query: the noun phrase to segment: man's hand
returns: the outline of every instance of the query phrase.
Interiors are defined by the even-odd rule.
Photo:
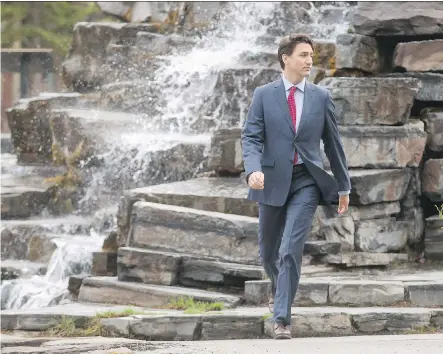
[[[338,213],[341,214],[345,213],[348,210],[350,198],[349,200],[349,194],[347,195],[343,195],[339,196],[339,202]]]
[[[259,190],[264,188],[264,174],[261,172],[257,171],[250,174],[252,175],[249,176],[248,183],[249,187],[253,189],[259,189]]]

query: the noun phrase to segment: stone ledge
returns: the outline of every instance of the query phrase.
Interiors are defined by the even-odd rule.
[[[379,280],[381,281],[369,280],[352,280],[304,279],[300,281],[298,292],[293,304],[295,306],[308,306],[319,305],[342,306],[383,306],[398,305],[422,307],[439,307],[443,306],[443,281],[409,282]],[[267,303],[271,285],[270,280],[262,280],[260,281],[249,281],[245,282],[245,302],[254,305],[258,305]]]
[[[154,312],[150,309],[138,309],[147,314],[116,318],[101,319],[101,323],[106,329],[111,331],[113,335],[156,341],[165,340],[173,341],[186,340],[209,340],[232,339],[263,338],[272,335],[272,322],[267,308],[253,308],[243,307],[232,310],[187,315],[178,311],[172,311]],[[315,308],[292,308],[292,314],[293,325],[292,332],[295,337],[342,336],[372,334],[398,334],[426,328],[443,328],[439,320],[443,314],[443,309],[415,308],[357,308],[317,307]],[[75,308],[87,318],[91,318],[98,312],[103,311],[104,304],[72,304],[55,306],[49,310],[45,309],[21,312],[8,310],[1,312],[2,330],[39,330],[35,324],[41,321],[42,315],[48,316],[51,312],[58,315],[53,317],[52,325],[60,322],[63,314],[70,318],[77,319],[78,317],[70,306]],[[111,306],[107,311],[113,311]]]

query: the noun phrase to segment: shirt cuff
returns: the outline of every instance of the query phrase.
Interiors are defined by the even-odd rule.
[[[338,192],[339,196],[349,195],[350,194],[350,190],[346,190],[348,191],[340,191]]]

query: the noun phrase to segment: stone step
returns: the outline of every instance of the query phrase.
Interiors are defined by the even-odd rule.
[[[191,297],[196,301],[211,302],[221,302],[228,308],[238,305],[240,301],[240,297],[226,294],[197,289],[174,286],[151,285],[124,281],[120,281],[115,277],[85,277],[82,281],[78,297],[78,300],[82,302],[93,302],[97,303],[101,302],[113,304],[130,305],[151,307],[167,305],[172,299],[186,296]]]
[[[225,287],[244,288],[245,281],[252,280],[265,279],[266,275],[261,265],[252,265],[221,262],[213,259],[181,253],[165,252],[155,250],[126,247],[120,247],[118,251],[117,262],[118,272],[118,279],[122,281],[133,281],[151,284],[166,285],[176,285],[178,284],[190,287],[203,288]],[[302,274],[312,276],[324,274],[333,271],[332,267],[313,266],[305,265],[302,269]]]
[[[260,264],[257,239],[258,227],[258,218],[231,214],[221,213],[170,205],[139,201],[135,203],[132,210],[131,231],[128,241],[128,246],[189,254],[196,257],[210,257],[223,261],[250,264]],[[304,254],[309,254],[316,257],[330,254],[338,254],[341,250],[341,243],[329,241],[309,241],[305,247]],[[176,257],[176,267],[179,267],[179,261]]]
[[[125,191],[123,200],[119,207],[119,224],[123,227],[128,227],[133,203],[137,200],[141,200],[154,203],[174,205],[208,211],[249,216],[258,216],[257,203],[247,200],[248,188],[243,177],[234,178],[216,177],[202,177],[183,181],[149,186]],[[397,201],[403,199],[411,177],[411,172],[407,169],[395,169],[375,170],[349,170],[352,188],[350,202],[352,206],[358,206]],[[356,213],[358,208],[354,208]]]
[[[332,279],[328,277],[305,279],[301,278],[299,285],[298,292],[294,301],[294,306],[348,306],[353,307],[376,306],[397,306],[434,307],[443,307],[443,281],[405,281],[373,280],[363,279],[365,280]],[[269,280],[261,280],[259,281],[249,281],[245,282],[245,289],[244,298],[247,304],[258,305],[267,304],[271,288],[271,284]]]
[[[21,176],[17,176],[10,174],[2,174],[1,181],[1,219],[9,219],[26,218],[40,214],[48,204],[51,198],[51,189],[56,184],[53,182],[49,182],[45,177],[36,175]]]
[[[408,254],[402,253],[386,253],[364,252],[345,252],[340,254],[334,255],[327,255],[323,257],[322,261],[326,264],[349,267],[381,266],[386,266],[390,265],[394,263],[398,263],[407,262],[409,259]]]
[[[266,338],[272,336],[272,319],[267,308],[247,307],[240,307],[235,309],[195,314],[186,314],[181,311],[162,310],[145,308],[132,308],[138,314],[130,316],[113,318],[103,318],[99,320],[108,334],[113,337],[117,336],[155,341],[185,341]],[[308,308],[292,308],[292,337],[308,337],[347,336],[377,334],[404,334],[414,332],[420,333],[427,328],[431,331],[443,330],[443,310],[426,308],[398,308],[394,307],[374,308],[315,307]],[[41,331],[49,329],[67,318],[72,319],[78,328],[84,327],[87,320],[102,312],[118,313],[127,308],[105,304],[68,304],[39,309],[30,309],[23,311],[3,310],[1,314],[2,330]]]
[[[261,266],[219,262],[214,259],[206,259],[202,257],[193,256],[181,253],[165,252],[153,250],[128,247],[120,247],[118,250],[117,265],[118,273],[118,279],[122,281],[133,281],[151,284],[166,285],[181,285],[202,288],[213,286],[230,286],[243,287],[246,280],[263,279],[265,274]]]

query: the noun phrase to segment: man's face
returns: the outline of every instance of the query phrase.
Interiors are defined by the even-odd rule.
[[[310,75],[311,70],[313,62],[313,51],[310,45],[306,43],[298,43],[290,56],[284,54],[282,57],[285,64],[285,69],[294,74],[300,75],[302,77],[306,77]]]

